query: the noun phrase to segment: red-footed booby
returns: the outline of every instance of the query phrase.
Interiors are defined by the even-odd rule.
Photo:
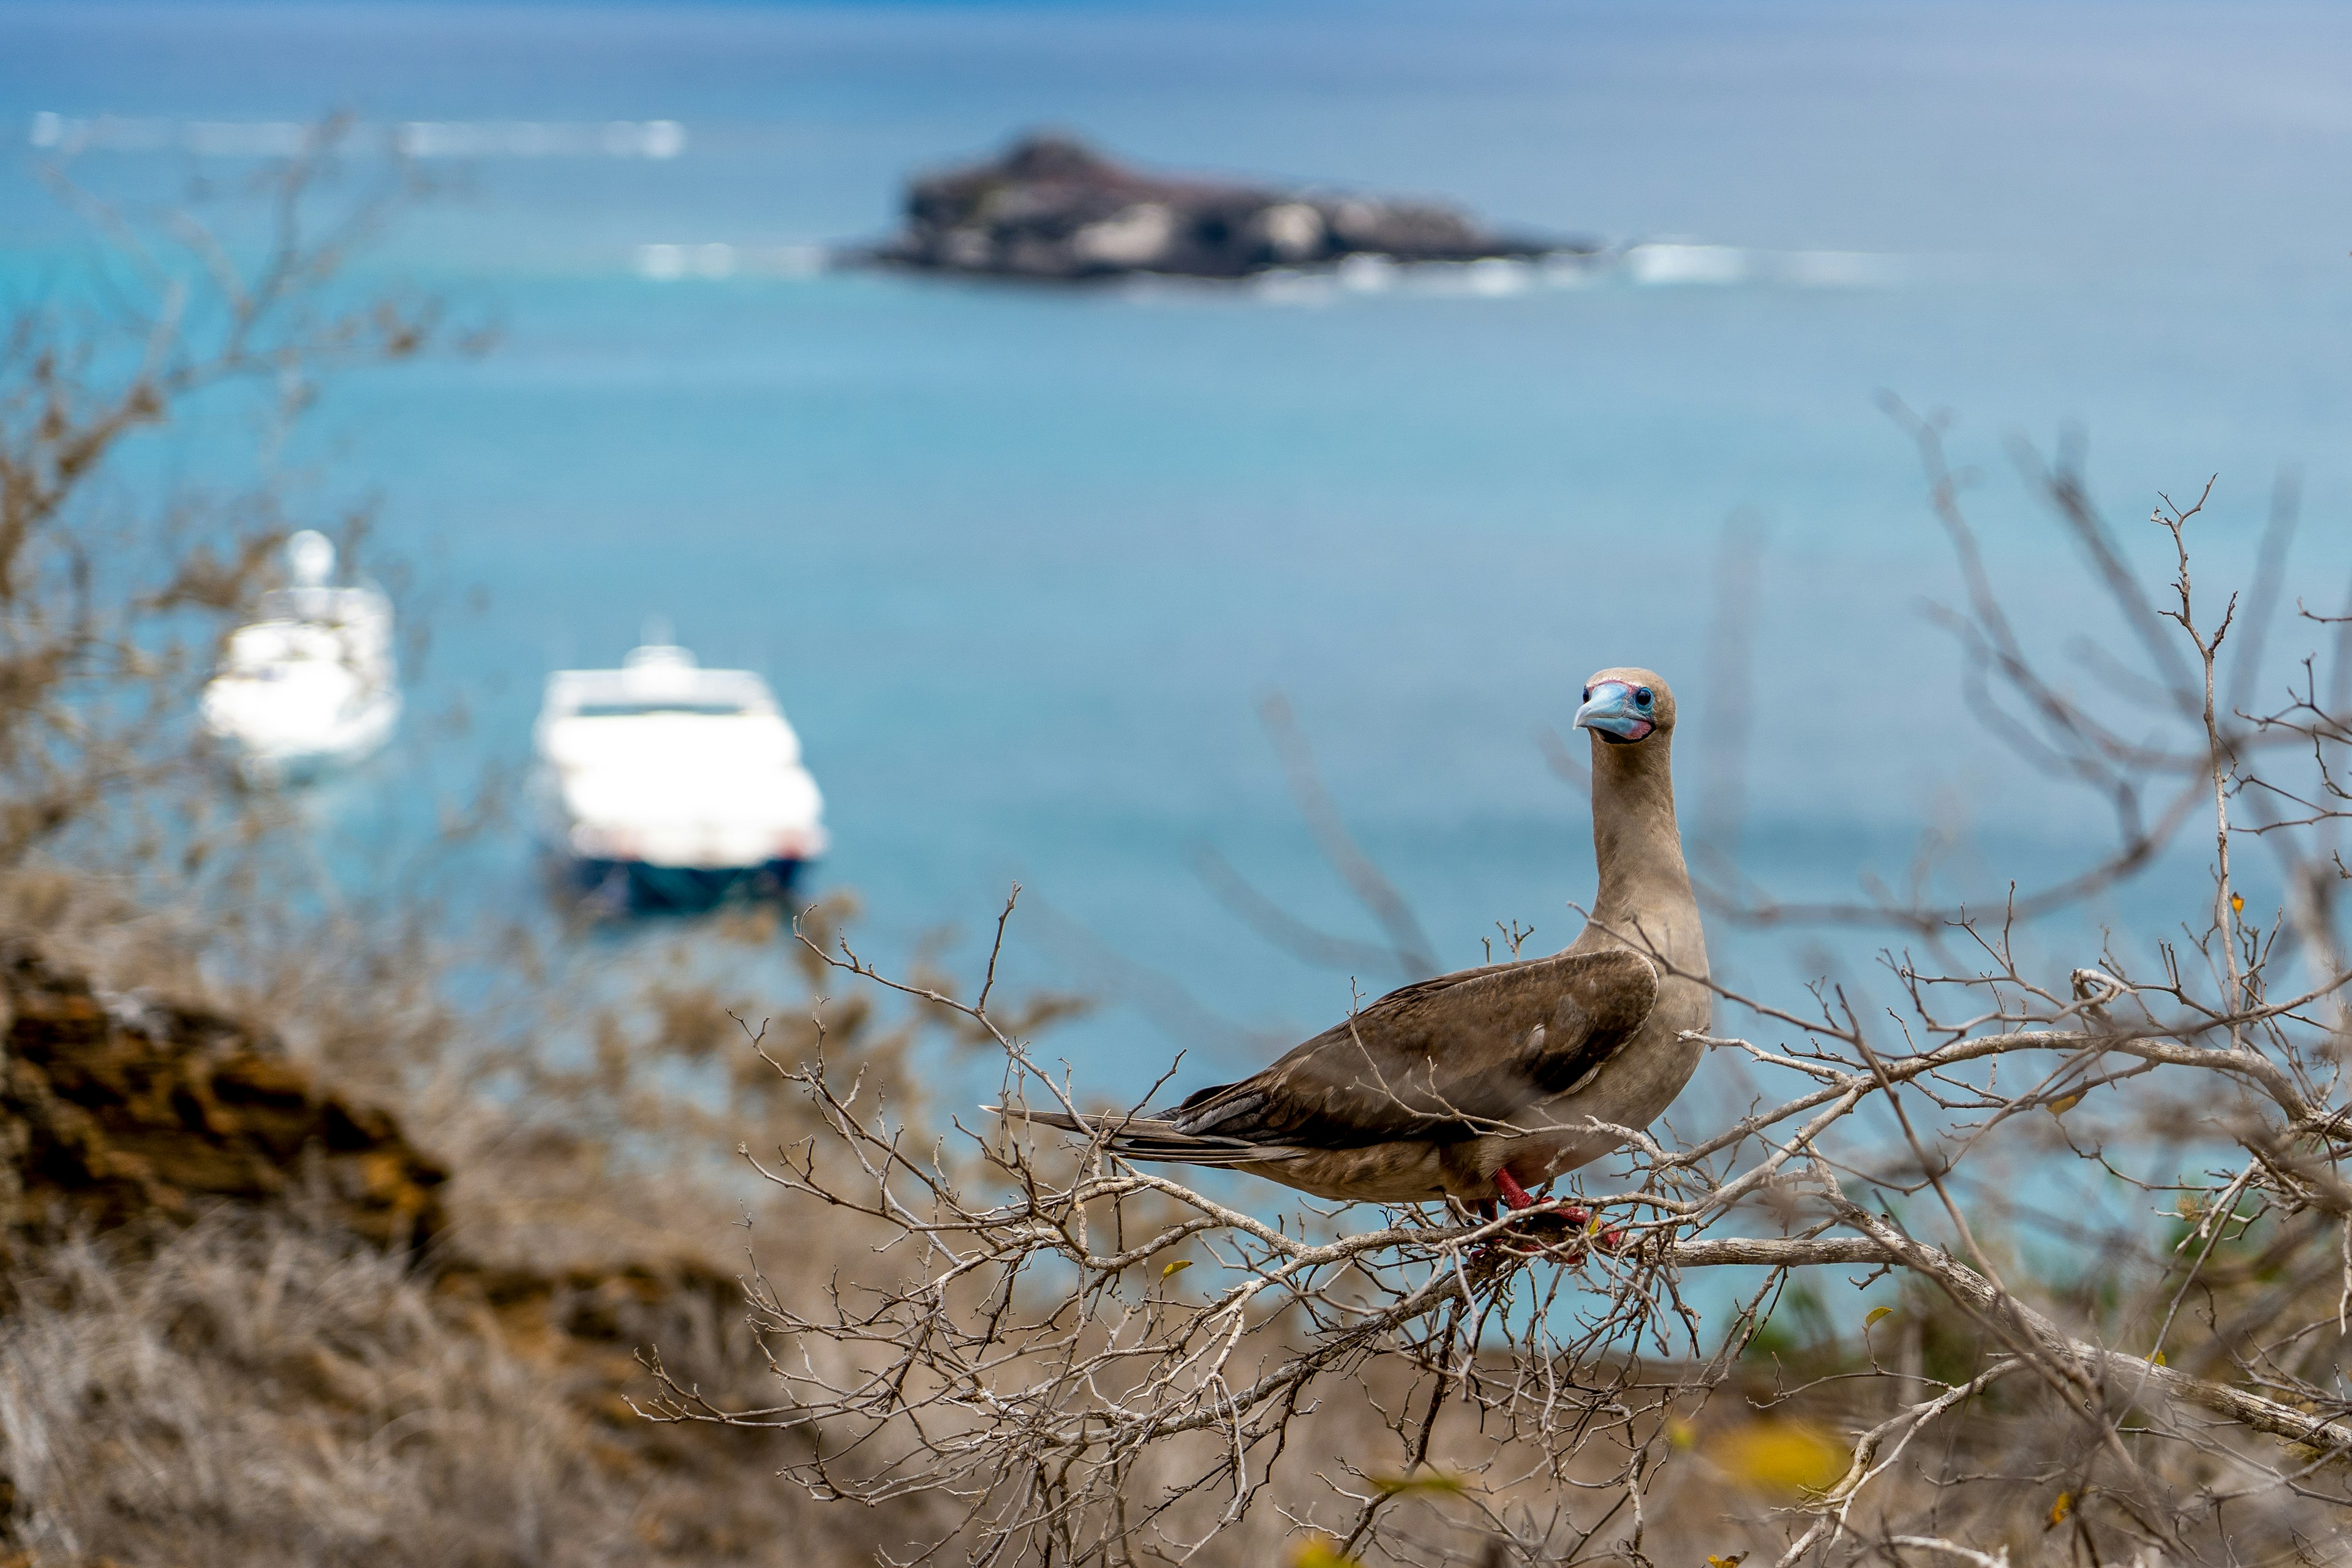
[[[1547,957],[1474,968],[1422,981],[1386,994],[1241,1081],[1202,1089],[1162,1115],[1081,1117],[1027,1110],[1026,1121],[1104,1137],[1107,1151],[1124,1159],[1238,1168],[1328,1199],[1408,1203],[1446,1198],[1525,1208],[1535,1202],[1527,1190],[1609,1152],[1623,1141],[1612,1127],[1642,1129],[1664,1111],[1695,1071],[1712,1010],[1703,931],[1679,841],[1669,770],[1675,703],[1664,679],[1644,668],[1606,668],[1590,679],[1574,725],[1592,732],[1592,809],[1599,889],[1586,926],[1570,947]]]

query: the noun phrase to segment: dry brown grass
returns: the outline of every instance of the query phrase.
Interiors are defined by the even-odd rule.
[[[766,1484],[760,1445],[655,1441],[618,1400],[609,1355],[552,1353],[545,1294],[534,1312],[471,1281],[457,1289],[298,1211],[225,1208],[143,1248],[83,1236],[51,1248],[16,1279],[19,1303],[0,1332],[0,1427],[14,1489],[11,1533],[34,1563],[315,1564],[789,1563],[859,1561],[873,1545]],[[716,1329],[654,1293],[638,1315],[658,1319],[688,1358]]]
[[[738,1226],[708,1153],[712,1137],[788,1137],[801,1111],[772,1092],[717,1107],[663,1088],[677,1061],[718,1049],[716,1039],[672,1037],[688,1011],[726,1012],[670,982],[580,1018],[549,997],[551,1026],[581,1026],[609,1047],[559,1068],[435,1000],[425,978],[379,992],[353,932],[340,980],[303,955],[299,982],[248,965],[238,985],[209,984],[182,927],[50,872],[0,883],[0,907],[58,917],[46,938],[15,924],[0,1005],[11,1067],[4,1113],[12,1185],[0,1325],[0,1542],[42,1563],[862,1563],[914,1535],[921,1508],[828,1510],[772,1479],[803,1440],[663,1427],[639,1419],[629,1395],[652,1390],[636,1357],[656,1349],[677,1373],[733,1402],[767,1396],[767,1363],[742,1322]],[[917,1030],[863,1005],[830,1010],[841,1049],[894,1084]],[[430,1239],[380,1224],[364,1176],[454,1172],[430,1190]],[[817,1283],[864,1260],[851,1232],[818,1224],[791,1237],[795,1277]],[[334,1156],[334,1128],[357,1121],[376,1130],[366,1152]],[[235,1100],[249,1084],[269,1089],[267,1108]]]
[[[428,1281],[353,1237],[285,1215],[223,1210],[140,1254],[86,1237],[49,1250],[19,1286],[21,1304],[0,1338],[0,1420],[15,1488],[16,1536],[38,1562],[104,1557],[136,1563],[250,1563],[622,1562],[645,1560],[647,1489],[600,1460],[601,1442],[539,1366],[436,1302]]]

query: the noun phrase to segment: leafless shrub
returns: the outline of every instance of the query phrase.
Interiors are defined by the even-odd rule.
[[[343,967],[240,952],[243,984],[207,984],[185,929],[63,871],[0,873],[0,933],[87,965],[110,1016],[168,1020],[171,999],[200,996],[262,1029],[299,1032],[293,1048],[346,1103],[398,1110],[408,1136],[447,1168],[446,1223],[421,1253],[359,1233],[318,1149],[290,1153],[291,1194],[259,1193],[178,1230],[160,1217],[59,1243],[58,1222],[0,1229],[0,1544],[27,1567],[116,1561],[190,1563],[862,1562],[919,1531],[914,1509],[824,1514],[764,1483],[794,1447],[789,1436],[747,1446],[636,1421],[625,1400],[646,1345],[713,1396],[753,1397],[766,1371],[746,1335],[726,1244],[734,1213],[704,1153],[718,1138],[793,1139],[818,1124],[805,1100],[755,1059],[721,1098],[695,1079],[730,1007],[779,1009],[777,995],[692,989],[672,973],[588,1002],[564,995],[566,966],[540,978],[535,1031],[501,1034],[496,1016],[446,995],[446,955],[339,922]],[[11,1073],[16,1099],[87,1068],[149,1102],[106,1146],[169,1178],[208,1155],[198,1127],[179,1140],[156,1076],[100,1041],[41,1080],[26,1058]],[[910,1102],[926,1014],[849,999],[809,1021]],[[776,917],[748,910],[698,933],[702,947],[743,954],[776,943]],[[796,1237],[796,1257],[820,1271],[857,1268],[857,1238],[822,1226]],[[21,1049],[27,1010],[0,995],[0,1043]],[[26,1161],[25,1125],[0,1113],[0,1159]],[[24,916],[65,916],[54,930],[20,925]],[[46,1125],[71,1136],[69,1105]]]
[[[822,919],[803,922],[805,973],[851,976],[849,994],[808,1007],[681,984],[572,999],[562,953],[496,947],[507,1015],[450,1004],[430,919],[289,935],[252,913],[235,965],[214,963],[226,925],[162,916],[89,872],[154,865],[116,823],[179,813],[163,843],[187,870],[215,795],[185,788],[184,707],[217,611],[238,599],[282,522],[268,492],[142,509],[104,481],[128,441],[200,394],[247,386],[274,428],[309,405],[320,366],[418,353],[439,329],[429,308],[371,301],[340,311],[320,290],[357,226],[303,240],[311,162],[287,170],[277,238],[247,271],[205,230],[93,209],[138,258],[177,243],[217,310],[152,266],[143,306],[19,320],[0,365],[0,912],[137,984],[211,989],[278,1024],[295,1049],[397,1100],[458,1171],[452,1205],[476,1266],[590,1267],[688,1248],[723,1212],[688,1147],[740,1142],[791,1205],[783,1226],[755,1214],[751,1314],[774,1403],[761,1408],[709,1313],[659,1325],[660,1416],[772,1429],[752,1456],[817,1498],[866,1503],[823,1550],[981,1560],[1567,1563],[1769,1552],[1782,1561],[2340,1560],[2352,1430],[2341,1373],[2352,1270],[2336,826],[2346,814],[2347,623],[2321,609],[2291,623],[2322,639],[2290,693],[2264,699],[2245,647],[2286,595],[2284,506],[2243,616],[2193,591],[2187,541],[2202,502],[2158,513],[2176,558],[2169,587],[2147,591],[2066,458],[2035,474],[2110,597],[2125,637],[2084,650],[2097,698],[2044,668],[1992,591],[1932,421],[1911,421],[1968,592],[1948,622],[1968,655],[1972,700],[2016,754],[2107,801],[2116,841],[2092,866],[2027,885],[1993,920],[1931,897],[1929,879],[1849,904],[1790,906],[1722,871],[1719,917],[1893,933],[1912,943],[1788,1006],[1727,994],[1755,1025],[1711,1043],[1769,1091],[1704,1135],[1626,1128],[1622,1162],[1576,1198],[1600,1218],[1576,1232],[1553,1205],[1510,1222],[1425,1207],[1295,1214],[925,1106],[925,1029],[1001,1053],[1006,1102],[1076,1108],[1028,1038],[1063,1003],[1000,1004],[994,963],[969,1003],[937,973],[885,980]],[[284,1541],[289,1561],[645,1558],[644,1521],[552,1373],[397,1265],[289,1220],[226,1215],[146,1256],[85,1247],[11,1279],[23,1303],[0,1338],[11,1529],[53,1561],[93,1553],[244,1562]],[[2021,923],[2126,885],[2210,826],[2214,875],[2174,941],[2053,963],[2020,956]],[[1286,756],[1318,834],[1383,927],[1379,961],[1407,973],[1433,966],[1427,937],[1349,843],[1296,749]],[[1821,1269],[1895,1285],[1892,1318],[1797,1341]],[[677,1555],[793,1555],[811,1540],[761,1492],[749,1542],[679,1537]],[[2265,918],[2230,865],[2251,839],[2277,859],[2288,897]],[[669,1511],[720,1513],[757,1489],[725,1468]],[[751,1054],[721,1054],[729,1015],[776,1019]]]
[[[170,851],[189,867],[215,837],[198,831],[215,796],[160,787],[202,759],[185,719],[229,612],[244,607],[260,584],[272,548],[289,532],[288,497],[271,459],[333,372],[467,345],[433,301],[376,291],[345,297],[336,287],[348,258],[416,191],[403,165],[375,162],[381,175],[357,175],[341,156],[346,127],[332,121],[317,128],[302,155],[269,163],[247,184],[225,192],[228,223],[207,223],[201,201],[140,210],[103,202],[72,184],[61,165],[43,171],[56,192],[89,221],[109,261],[17,308],[0,327],[0,867],[12,867],[72,831],[110,834],[119,846],[161,831],[148,814],[168,802]],[[141,437],[195,416],[245,416],[258,439],[252,470],[215,463],[161,496],[128,479],[123,457]]]
[[[58,1244],[50,1226],[0,1236],[0,1560],[14,1563],[860,1562],[916,1529],[892,1513],[812,1520],[808,1504],[761,1485],[773,1453],[640,1424],[619,1397],[647,1343],[711,1393],[745,1396],[763,1367],[735,1327],[725,1245],[736,1211],[712,1173],[727,1142],[791,1141],[821,1124],[803,1096],[725,1045],[737,1014],[810,1015],[793,974],[739,962],[780,947],[774,911],[730,910],[630,971],[558,931],[486,928],[402,880],[376,896],[321,898],[292,814],[212,766],[190,720],[218,637],[263,577],[271,546],[312,505],[271,455],[335,370],[464,345],[434,304],[352,288],[341,264],[413,190],[397,163],[346,168],[331,125],[306,156],[265,171],[220,228],[196,221],[203,205],[133,213],[59,186],[92,220],[121,278],[75,279],[15,314],[0,360],[0,936],[82,978],[127,1018],[184,1001],[243,1021],[259,1049],[285,1052],[352,1103],[399,1114],[407,1136],[449,1167],[447,1229],[422,1257],[387,1254],[305,1204],[261,1195],[180,1229],[146,1223]],[[817,1008],[804,1028],[856,1055],[877,1086],[914,1101],[919,1043],[952,1015],[855,995]],[[167,1140],[184,1106],[161,1102],[112,1148],[137,1162],[136,1136]],[[829,1229],[800,1238],[813,1267],[856,1263],[856,1241]],[[182,464],[138,465],[139,438],[178,439]],[[245,465],[223,429],[258,431],[262,452]],[[813,932],[852,918],[842,897],[810,916]],[[28,1157],[15,1124],[0,1129],[0,1163]],[[173,467],[230,489],[156,480]],[[0,1045],[19,1021],[0,998]]]
[[[1517,1221],[1429,1206],[1272,1212],[1258,1191],[1203,1186],[985,1116],[926,1130],[816,1038],[759,1053],[822,1117],[810,1137],[746,1155],[781,1195],[779,1225],[857,1226],[877,1262],[818,1286],[800,1266],[752,1278],[751,1305],[776,1379],[772,1404],[731,1407],[667,1374],[656,1416],[788,1430],[806,1444],[788,1475],[814,1497],[873,1504],[928,1498],[943,1523],[898,1558],[1122,1563],[1167,1561],[1644,1563],[1768,1552],[1779,1562],[2338,1561],[2352,1544],[2352,1411],[2342,1373],[2352,1291],[2352,1104],[2345,1085],[2344,963],[2333,928],[2352,649],[2336,622],[2282,698],[2224,662],[2252,637],[2239,602],[2198,590],[2189,545],[2208,494],[2154,512],[2170,581],[2145,590],[2071,465],[2033,472],[2128,631],[2122,645],[2084,648],[2100,696],[2047,672],[2002,610],[1941,451],[1940,426],[1900,412],[1918,443],[1969,595],[1946,618],[1967,654],[1970,700],[2020,756],[2101,793],[2117,826],[2113,850],[1982,913],[1934,902],[1928,879],[1850,905],[1790,907],[1739,883],[1716,889],[1719,916],[1899,932],[1915,942],[1790,1005],[1723,991],[1753,1028],[1706,1042],[1767,1087],[1743,1114],[1696,1133],[1624,1127],[1618,1165],[1572,1195],[1597,1217],[1571,1229],[1563,1195]],[[2114,937],[2056,966],[2019,956],[2021,922],[2129,882],[2196,825],[2210,834],[2210,879],[2172,936],[2142,950]],[[839,972],[958,1013],[1003,1053],[1005,1103],[1093,1110],[990,1005],[996,962],[973,1001],[884,976],[845,943],[810,942]],[[1820,1269],[1894,1291],[1857,1340],[1787,1341]],[[2292,898],[2269,917],[2245,900],[2231,858],[2257,840],[2280,858]],[[2275,521],[2255,601],[2281,602],[2286,523]],[[1417,927],[1392,910],[1381,919],[1398,965],[1415,968]]]

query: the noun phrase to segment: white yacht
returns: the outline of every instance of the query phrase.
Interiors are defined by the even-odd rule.
[[[379,749],[394,731],[400,711],[390,601],[370,585],[332,585],[336,549],[322,534],[308,530],[294,533],[286,545],[289,584],[261,595],[257,619],[233,631],[200,704],[205,728],[230,748],[241,773],[256,784],[297,782],[333,766],[357,762]]]
[[[799,741],[763,679],[749,669],[702,669],[683,647],[655,642],[630,651],[618,669],[559,670],[549,677],[535,734],[534,804],[548,848],[578,888],[612,910],[699,909],[736,892],[772,897],[787,892],[799,868],[826,848],[820,791],[802,763]]]

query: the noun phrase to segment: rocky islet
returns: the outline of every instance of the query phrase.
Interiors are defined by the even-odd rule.
[[[903,227],[890,239],[845,258],[872,265],[1052,282],[1081,282],[1138,275],[1232,280],[1276,270],[1335,267],[1360,256],[1410,265],[1537,259],[1592,255],[1592,245],[1497,233],[1446,205],[1146,172],[1118,162],[1071,135],[1041,132],[1023,137],[999,157],[918,177],[908,184]]]

